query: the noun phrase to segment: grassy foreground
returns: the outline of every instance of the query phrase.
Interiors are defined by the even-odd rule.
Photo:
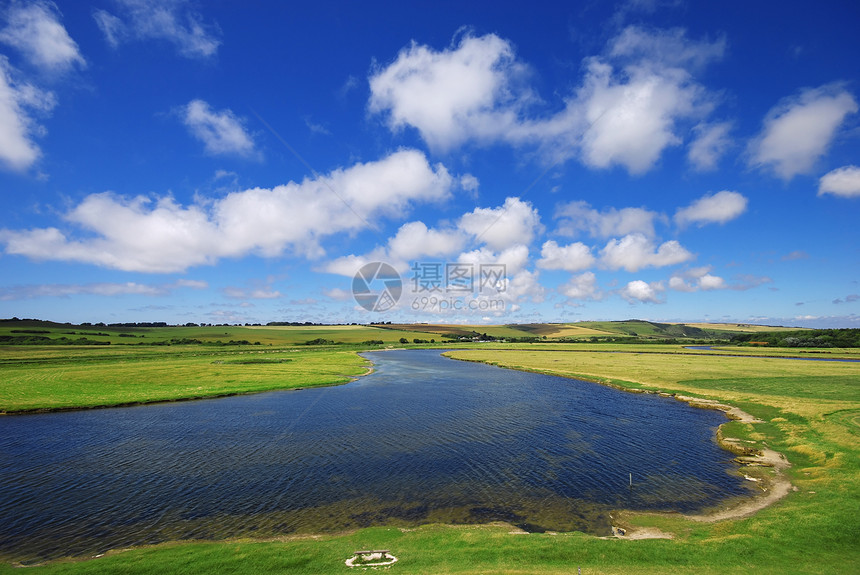
[[[601,539],[581,534],[522,534],[504,524],[466,527],[430,525],[414,529],[372,528],[345,534],[263,541],[181,542],[115,552],[93,560],[58,562],[28,569],[37,573],[348,573],[344,562],[356,549],[388,549],[400,560],[389,569],[393,573],[476,574],[575,573],[578,566],[586,573],[853,573],[860,562],[860,364],[745,357],[710,357],[671,349],[678,354],[653,353],[626,346],[613,349],[574,345],[541,352],[527,346],[451,351],[450,356],[509,367],[584,378],[633,389],[655,389],[717,399],[737,406],[764,421],[758,424],[726,423],[723,433],[749,441],[749,446],[768,446],[785,454],[791,462],[790,478],[797,490],[776,504],[745,519],[701,523],[670,515],[622,515],[619,522],[634,527],[652,527],[673,535],[673,539],[630,540]],[[0,405],[4,410],[84,406],[171,399],[341,382],[366,370],[365,361],[348,350],[335,348],[231,349],[195,346],[112,348],[33,347],[3,349],[0,355]],[[12,565],[0,563],[0,573],[12,572]]]

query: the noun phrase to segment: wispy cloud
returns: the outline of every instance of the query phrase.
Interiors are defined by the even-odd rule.
[[[698,199],[688,206],[677,210],[674,217],[676,224],[681,227],[696,223],[700,226],[711,223],[723,224],[736,218],[745,212],[748,202],[747,198],[738,192],[730,191],[721,191],[711,195],[705,195]]]
[[[27,3],[14,1],[0,15],[6,22],[0,33],[0,42],[9,45],[20,52],[24,61],[38,71],[26,74],[10,64],[6,56],[0,55],[0,166],[15,171],[25,171],[38,161],[42,154],[36,139],[46,131],[39,121],[50,114],[57,102],[54,93],[37,85],[52,80],[75,67],[82,68],[87,65],[77,45],[72,39],[61,22],[61,15],[54,2],[38,1]]]
[[[19,50],[31,64],[51,73],[65,71],[76,66],[85,68],[86,64],[77,44],[70,36],[61,22],[61,13],[54,2],[38,1],[26,3],[16,1],[11,4],[5,13],[6,25],[0,32],[0,41]]]
[[[614,236],[621,236],[633,233],[639,233],[652,238],[655,234],[655,222],[665,221],[665,216],[645,208],[629,207],[619,209],[610,207],[600,211],[593,209],[586,201],[576,201],[561,205],[557,208],[555,218],[559,220],[558,233],[564,235],[574,237],[584,233],[596,238],[608,238]]]
[[[807,259],[810,257],[808,253],[802,250],[795,250],[786,255],[782,257],[782,261],[793,261]]]
[[[798,95],[784,99],[767,113],[761,134],[749,144],[750,165],[772,170],[782,180],[791,180],[794,176],[811,172],[817,161],[825,154],[843,121],[849,115],[857,112],[858,105],[852,94],[837,83],[803,91]]]
[[[315,134],[326,135],[331,135],[331,132],[328,128],[321,124],[313,122],[310,117],[305,117],[304,120],[305,124],[311,132]]]
[[[229,109],[224,109],[219,111],[213,110],[207,102],[199,99],[194,99],[182,109],[184,123],[191,133],[195,137],[203,143],[208,154],[216,155],[236,155],[244,157],[254,157],[259,155],[255,148],[254,142],[250,134],[246,131],[243,119],[237,116]]]
[[[0,301],[28,299],[43,297],[67,297],[77,295],[92,295],[110,297],[127,295],[160,296],[165,296],[180,288],[199,289],[205,289],[209,286],[206,282],[194,280],[179,280],[172,283],[151,285],[134,282],[116,283],[58,284],[20,285],[0,288]]]
[[[282,297],[281,293],[268,287],[247,288],[227,287],[222,290],[225,296],[232,299],[277,299]]]
[[[740,291],[744,291],[758,287],[762,285],[773,283],[772,278],[765,276],[757,276],[750,274],[742,274],[734,277],[735,283],[732,284],[731,289]],[[775,290],[779,288],[771,288]]]
[[[56,104],[54,95],[20,79],[16,70],[9,65],[5,57],[0,54],[0,165],[10,170],[23,171],[32,166],[41,157],[41,150],[34,139],[45,131],[36,119],[49,113]]]
[[[733,144],[729,136],[731,128],[730,123],[719,123],[715,124],[700,124],[693,129],[694,138],[689,147],[688,154],[688,159],[695,169],[699,171],[708,171],[716,169],[720,159]]]
[[[92,14],[110,46],[117,47],[125,42],[153,40],[162,41],[172,44],[182,56],[189,58],[208,58],[215,55],[220,45],[220,31],[217,25],[205,23],[191,1],[183,0],[114,0],[119,15],[103,10],[97,10]]]
[[[831,303],[839,305],[839,304],[852,303],[860,301],[860,295],[856,294],[850,294],[842,298],[837,298]]]

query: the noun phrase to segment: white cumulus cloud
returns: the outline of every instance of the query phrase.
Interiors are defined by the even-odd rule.
[[[457,258],[457,262],[472,264],[476,266],[483,264],[501,264],[505,266],[507,274],[515,274],[525,269],[529,262],[529,250],[527,246],[522,244],[514,244],[498,252],[492,250],[484,247],[462,253]]]
[[[388,259],[382,251],[378,251],[363,255],[359,255],[351,254],[339,257],[326,263],[321,268],[322,271],[347,277],[352,277],[365,265],[372,262],[381,261],[388,263]],[[398,271],[403,274],[404,269],[401,267]]]
[[[595,274],[589,271],[573,277],[567,282],[559,287],[559,292],[571,300],[579,301],[586,300],[593,300],[595,301],[603,299],[604,294],[598,285]]]
[[[564,97],[562,109],[540,115],[534,111],[540,101],[528,84],[528,66],[518,61],[511,43],[493,34],[477,37],[463,35],[457,45],[439,51],[414,43],[401,51],[395,61],[374,71],[370,78],[369,112],[382,115],[392,131],[411,125],[433,149],[447,150],[471,141],[481,144],[500,142],[538,148],[545,160],[552,163],[578,157],[588,166],[600,169],[620,165],[632,173],[644,173],[653,167],[667,147],[681,145],[687,121],[701,122],[712,110],[716,98],[694,80],[692,73],[723,54],[725,41],[694,41],[687,38],[683,30],[653,31],[629,27],[611,42],[605,54],[585,59],[585,74],[577,88]],[[715,154],[717,141],[711,138],[710,155]]]
[[[746,209],[749,200],[741,194],[733,191],[721,191],[714,194],[701,197],[688,206],[677,210],[674,217],[676,224],[682,227],[691,224],[704,225],[710,223],[718,223],[723,224],[740,216]]]
[[[572,272],[581,271],[590,267],[595,264],[595,259],[591,252],[590,248],[581,242],[577,242],[564,246],[559,246],[556,241],[551,240],[544,243],[541,250],[541,258],[537,261],[536,265],[542,268],[552,270],[563,270]]]
[[[466,232],[474,236],[477,241],[482,242],[494,250],[502,250],[516,244],[528,245],[542,229],[538,212],[531,204],[515,197],[509,197],[502,206],[494,208],[476,208],[471,212],[462,216],[459,222],[459,227]]]
[[[709,104],[707,93],[684,70],[672,68],[667,69],[655,68],[649,63],[632,65],[619,72],[610,64],[595,58],[589,65],[585,84],[578,92],[576,106],[580,107],[588,125],[582,137],[582,159],[586,165],[596,168],[608,168],[616,165],[624,167],[632,174],[642,174],[655,166],[665,148],[680,145],[683,141],[678,132],[677,122],[706,115]]]
[[[415,202],[441,201],[449,196],[453,181],[444,166],[431,167],[422,153],[412,150],[402,150],[378,161],[359,164],[299,183],[292,182],[269,189],[257,188],[230,193],[224,198],[182,206],[170,197],[152,199],[141,197],[129,198],[110,193],[92,194],[66,214],[65,218],[71,227],[86,231],[78,237],[54,227],[25,230],[0,230],[0,243],[5,244],[5,253],[27,256],[33,259],[83,262],[121,270],[162,273],[181,271],[193,266],[211,264],[222,258],[257,254],[264,257],[276,257],[287,251],[314,257],[322,255],[321,239],[341,232],[356,232],[371,227],[370,221],[387,216],[400,216]]]
[[[674,290],[685,292],[691,292],[728,289],[729,287],[723,278],[710,274],[711,268],[708,266],[705,267],[695,268],[679,273],[673,275],[669,281],[669,287]]]
[[[634,272],[647,267],[662,267],[678,264],[691,260],[694,256],[676,241],[672,240],[662,243],[659,247],[655,246],[654,242],[642,234],[636,233],[627,235],[622,238],[610,240],[600,252],[602,266],[611,269],[624,269],[629,272]]]
[[[853,197],[860,197],[860,167],[852,165],[848,165],[831,171],[820,178],[819,185],[818,195],[831,194],[842,197],[850,198]]]
[[[507,306],[511,311],[515,311],[520,308],[520,303],[527,299],[537,303],[543,302],[545,295],[546,289],[541,285],[538,271],[522,270],[511,275],[508,282],[506,290],[499,294],[488,294],[484,296],[489,298],[501,296],[507,302]]]
[[[545,295],[545,290],[539,280],[539,272],[526,269],[529,262],[529,251],[527,246],[520,244],[511,246],[499,252],[494,252],[485,247],[461,254],[457,259],[458,263],[471,264],[476,274],[476,282],[478,286],[478,298],[499,299],[506,302],[507,311],[515,311],[523,300],[529,299],[534,302],[542,302]],[[485,285],[477,275],[481,272],[481,266],[488,265],[501,265],[503,277],[487,276],[494,281]]]
[[[663,303],[662,293],[665,289],[661,282],[653,282],[649,283],[641,280],[633,280],[618,292],[623,298],[632,303],[638,302],[649,303]]]
[[[492,33],[478,38],[466,34],[461,37],[458,45],[439,51],[414,43],[400,52],[394,62],[374,72],[370,78],[371,96],[369,106],[370,112],[383,114],[392,130],[410,126],[417,129],[425,141],[434,149],[447,150],[468,140],[491,140],[501,137],[505,129],[515,121],[514,110],[526,94],[515,94],[513,86],[524,68],[515,61],[512,45]]]
[[[528,269],[530,262],[529,244],[541,230],[538,212],[531,205],[516,198],[508,198],[504,205],[493,208],[478,208],[463,215],[456,223],[456,227],[433,228],[420,221],[405,223],[385,244],[361,255],[352,254],[336,258],[321,266],[321,271],[351,277],[365,264],[375,261],[383,261],[395,267],[404,279],[404,285],[411,285],[429,278],[439,282],[439,289],[445,294],[447,274],[451,265],[453,270],[469,270],[473,279],[473,290],[470,294],[477,306],[472,311],[489,311],[496,314],[506,311],[515,311],[523,300],[542,301],[545,294],[538,271]],[[476,247],[456,253],[469,245]],[[454,293],[455,297],[466,294]]]
[[[399,228],[395,236],[388,241],[388,256],[397,261],[408,261],[421,257],[440,257],[457,252],[463,248],[466,238],[464,234],[458,230],[430,229],[422,222],[416,221],[405,224]]]
[[[694,73],[710,62],[723,56],[725,41],[695,41],[687,38],[684,30],[648,30],[633,26],[625,29],[611,41],[605,55],[585,59],[585,76],[580,86],[566,102],[566,109],[539,127],[538,133],[558,132],[556,160],[560,159],[558,154],[570,156],[577,148],[582,162],[590,167],[602,169],[620,165],[632,174],[641,174],[653,168],[667,148],[682,145],[688,122],[700,122],[709,115],[717,98],[695,80]]]
[[[796,175],[812,172],[817,160],[825,154],[845,117],[858,111],[858,104],[852,95],[839,85],[827,85],[817,88],[804,90],[797,96],[784,99],[766,114],[762,133],[749,144],[750,161],[752,165],[770,169],[783,180],[790,180]]]

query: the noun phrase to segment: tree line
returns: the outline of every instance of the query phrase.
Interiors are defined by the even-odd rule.
[[[799,330],[735,334],[731,335],[731,343],[738,345],[765,345],[777,347],[804,347],[827,348],[855,348],[860,347],[860,329],[854,328],[836,329]]]

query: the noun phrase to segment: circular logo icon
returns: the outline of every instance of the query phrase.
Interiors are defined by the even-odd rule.
[[[397,304],[402,292],[402,281],[400,275],[391,265],[381,262],[372,262],[361,267],[353,278],[352,290],[355,300],[360,306],[369,311],[382,312],[389,310]]]

